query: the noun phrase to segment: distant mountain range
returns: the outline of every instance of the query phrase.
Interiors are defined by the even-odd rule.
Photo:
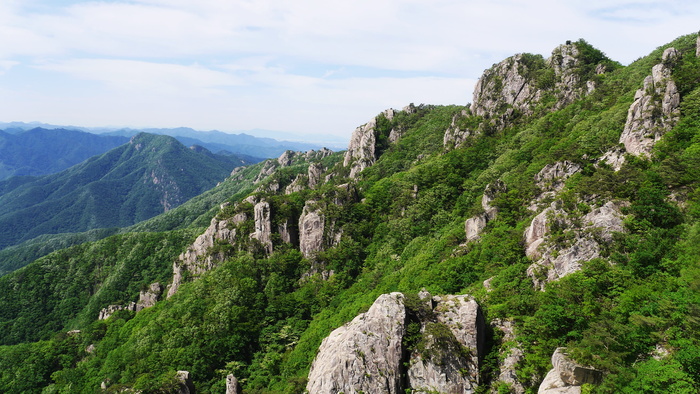
[[[228,176],[233,168],[250,163],[233,156],[216,155],[205,149],[196,147],[188,148],[173,137],[140,133],[125,144],[58,173],[39,177],[14,177],[0,182],[0,249],[45,234],[52,234],[131,225],[164,212],[211,188]]]
[[[185,127],[173,128],[141,128],[91,127],[56,125],[38,122],[0,122],[0,128],[11,135],[36,128],[51,129],[71,129],[100,135],[123,136],[130,137],[141,132],[169,135],[177,138],[186,145],[189,145],[183,138],[192,138],[198,140],[199,144],[216,153],[223,150],[238,154],[245,154],[256,157],[265,158],[277,157],[286,150],[303,151],[325,147],[334,150],[343,150],[347,145],[347,139],[325,135],[304,135],[285,132],[260,129],[244,130],[232,133],[217,131],[200,131]]]
[[[109,150],[128,142],[129,138],[122,136],[101,136],[77,130],[36,128],[29,130],[15,129],[0,131],[0,180],[6,179],[13,176],[39,176],[59,172],[79,163],[93,156],[104,153]]]

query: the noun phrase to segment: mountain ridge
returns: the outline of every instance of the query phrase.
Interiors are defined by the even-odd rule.
[[[15,182],[11,180],[0,183],[0,189],[4,191],[0,198],[0,221],[3,234],[2,248],[44,233],[70,232],[129,225],[168,210],[211,187],[224,178],[235,167],[244,163],[226,157],[218,158],[208,152],[197,152],[184,146],[171,137],[150,135],[143,133],[133,137],[128,143],[99,156],[95,156],[82,163],[56,174]]]
[[[167,391],[189,386],[204,392],[244,389],[251,392],[324,393],[342,387],[369,392],[448,391],[442,376],[464,379],[463,392],[589,392],[696,392],[700,386],[700,331],[698,327],[700,296],[700,206],[696,198],[700,108],[700,38],[694,33],[663,46],[628,66],[620,67],[582,40],[557,46],[550,59],[518,54],[486,70],[469,106],[410,105],[401,110],[385,110],[355,130],[347,152],[290,152],[235,172],[224,182],[245,182],[249,187],[222,201],[207,226],[144,234],[144,243],[164,245],[150,260],[134,233],[58,251],[0,279],[0,311],[0,382],[7,389]],[[154,281],[171,287],[151,307],[138,311],[133,307]],[[62,299],[72,281],[52,267],[69,267],[94,294],[75,292]],[[89,255],[112,250],[122,256],[103,266]],[[636,135],[651,148],[640,152],[625,145],[626,135]],[[28,350],[36,355],[30,372],[15,365]],[[139,293],[120,271],[138,273]],[[51,301],[46,309],[31,306],[40,296]],[[105,320],[98,320],[100,307],[116,312]],[[132,286],[126,291],[116,292],[112,281]],[[42,324],[27,327],[27,320],[42,315]]]

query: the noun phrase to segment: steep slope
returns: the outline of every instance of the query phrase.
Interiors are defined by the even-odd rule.
[[[78,305],[80,320],[63,313],[69,306],[52,304],[36,313],[36,299],[60,299],[61,289],[41,285],[44,276],[70,284],[50,267],[85,258],[80,249],[55,253],[0,279],[2,289],[26,288],[25,298],[10,298],[12,304],[23,303],[4,316],[0,352],[0,389],[62,391],[129,390],[173,392],[185,375],[199,392],[224,392],[238,383],[248,392],[397,392],[408,389],[418,392],[657,392],[696,393],[700,387],[700,269],[699,174],[700,66],[697,34],[680,38],[628,66],[618,66],[582,40],[557,47],[549,59],[521,53],[485,71],[468,107],[412,106],[383,112],[356,129],[345,155],[322,152],[288,153],[257,165],[250,175],[257,188],[227,199],[207,224],[155,264],[165,295],[151,307],[136,312],[138,300],[149,298],[147,288],[115,298],[112,317],[90,323],[107,299],[84,310],[89,294]],[[637,132],[645,151],[627,150],[625,136]],[[36,325],[25,335],[27,320],[38,314],[59,317]],[[91,251],[120,247],[116,237]],[[95,264],[85,275],[120,264]],[[46,287],[49,294],[30,294]]]
[[[233,167],[242,164],[229,158],[219,159],[207,151],[199,151],[186,148],[171,137],[140,134],[124,145],[62,172],[21,183],[10,180],[0,183],[0,246],[4,247],[28,240],[42,234],[52,234],[129,225],[144,220],[171,209],[206,190],[225,178]]]
[[[96,155],[102,154],[127,142],[129,138],[117,136],[101,136],[76,130],[35,128],[30,130],[14,133],[6,133],[0,130],[0,181],[15,176],[38,176],[55,173],[66,169]]]

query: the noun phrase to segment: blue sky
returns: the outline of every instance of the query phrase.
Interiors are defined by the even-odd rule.
[[[315,139],[348,139],[353,129],[388,107],[400,108],[410,103],[465,104],[471,101],[473,85],[484,69],[517,52],[539,53],[547,57],[554,47],[568,40],[583,38],[624,65],[679,36],[700,30],[700,4],[693,1],[574,1],[368,0],[341,1],[297,0],[116,0],[90,1],[48,0],[1,0],[0,5],[0,121],[31,121],[92,127],[190,127],[202,130],[240,131],[258,128],[290,132],[290,138],[313,134]]]

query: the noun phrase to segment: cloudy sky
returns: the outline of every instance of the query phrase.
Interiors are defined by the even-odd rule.
[[[351,1],[313,0],[0,0],[0,122],[31,121],[80,126],[172,127],[185,126],[203,130],[239,131],[257,128],[346,139],[354,129],[387,107],[400,108],[410,103],[459,104],[470,102],[474,83],[484,69],[514,53],[529,52],[548,56],[553,48],[567,40],[584,39],[625,65],[679,36],[700,30],[700,2],[689,0],[648,1],[644,0],[355,0]]]

